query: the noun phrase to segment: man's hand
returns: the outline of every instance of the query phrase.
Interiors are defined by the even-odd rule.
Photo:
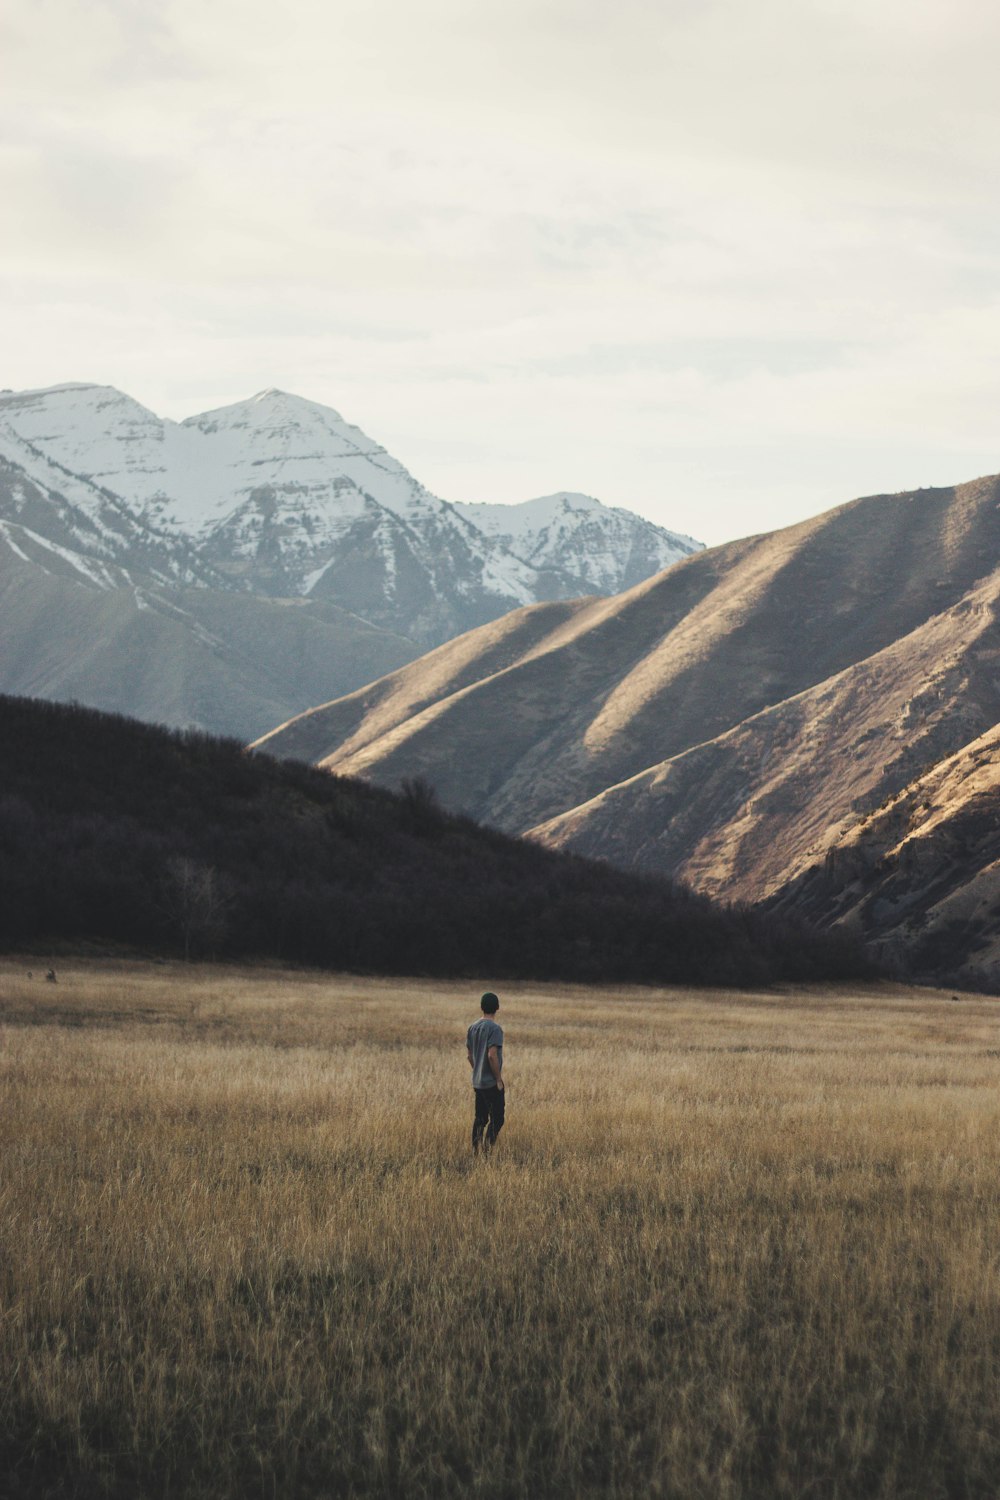
[[[487,1054],[487,1059],[498,1089],[503,1090],[504,1086],[501,1074],[501,1066],[499,1058],[498,1048],[494,1045],[489,1048]]]

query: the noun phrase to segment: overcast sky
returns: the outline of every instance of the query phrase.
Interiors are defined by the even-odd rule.
[[[858,494],[951,482],[1000,470],[1000,88],[1000,6],[972,0],[490,0],[0,0],[3,385],[16,388],[79,379],[115,384],[163,415],[181,417],[275,385],[332,405],[383,443],[429,488],[449,499],[513,501],[563,488],[584,490],[712,543],[800,519]]]

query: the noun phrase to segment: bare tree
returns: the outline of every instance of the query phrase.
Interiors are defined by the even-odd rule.
[[[224,880],[214,867],[200,863],[186,856],[173,856],[166,862],[160,908],[178,931],[182,940],[184,960],[189,962],[193,949],[211,949],[225,935],[232,898]]]

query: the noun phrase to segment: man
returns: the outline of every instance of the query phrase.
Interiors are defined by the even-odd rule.
[[[504,1123],[505,1101],[505,1088],[502,1075],[503,1053],[503,1031],[495,1019],[500,1003],[495,993],[487,992],[481,998],[482,1017],[468,1028],[467,1049],[475,1098],[475,1114],[472,1129],[472,1145],[474,1155],[482,1148],[484,1156],[488,1155]]]

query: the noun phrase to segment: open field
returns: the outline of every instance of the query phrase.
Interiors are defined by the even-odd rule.
[[[681,1497],[995,1497],[1000,1474],[1000,1002],[896,987],[746,994],[498,985],[507,1037],[508,1125],[488,1165],[468,1159],[471,1101],[463,1035],[479,998],[474,985],[158,965],[71,963],[48,985],[37,961],[0,960],[0,1491],[11,1496],[146,1496]]]

